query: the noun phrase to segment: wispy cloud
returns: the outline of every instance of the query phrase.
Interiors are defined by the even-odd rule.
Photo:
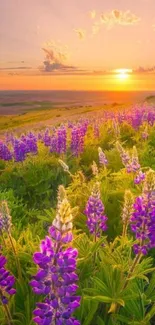
[[[90,11],[89,12],[89,16],[92,18],[90,19],[95,19],[96,15],[96,11],[94,10]]]
[[[6,67],[0,68],[1,71],[5,70],[3,71],[8,70],[28,70],[32,69],[32,67],[20,66],[18,67]]]
[[[122,11],[115,9],[110,12],[104,13],[102,13],[100,19],[101,17],[101,23],[106,24],[109,28],[114,26],[115,25],[123,25],[125,26],[134,25],[140,21],[140,17],[139,17],[131,12],[130,10],[126,11]]]
[[[82,40],[85,38],[86,34],[86,30],[82,29],[78,28],[80,29],[74,29],[74,30],[76,33],[79,39]]]

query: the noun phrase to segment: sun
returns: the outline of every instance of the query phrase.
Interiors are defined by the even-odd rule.
[[[132,74],[132,69],[116,69],[113,71],[116,79],[120,81],[125,81],[129,79],[130,77],[131,72]]]

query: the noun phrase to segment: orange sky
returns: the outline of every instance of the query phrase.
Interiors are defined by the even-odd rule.
[[[106,1],[100,0],[91,0],[87,1],[79,0],[59,0],[55,1],[51,0],[29,0],[25,1],[17,0],[0,0],[0,20],[1,24],[0,37],[0,90],[49,89],[56,89],[99,90],[155,90],[155,0],[110,0]],[[132,69],[133,72],[126,78],[121,79],[115,71],[115,69]]]
[[[56,89],[73,90],[117,90],[133,90],[131,91],[138,90],[154,90],[155,80],[155,76],[145,75],[133,75],[131,74],[129,79],[123,80],[119,79],[119,75],[115,75],[91,76],[87,75],[81,76],[76,76],[72,75],[68,76],[30,76],[32,77],[26,76],[14,76],[12,77],[3,75],[2,80],[1,91],[6,89],[11,90],[24,90],[22,89],[29,90],[33,89],[36,90]]]

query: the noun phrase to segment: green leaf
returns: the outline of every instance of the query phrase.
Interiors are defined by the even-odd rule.
[[[97,325],[106,325],[104,321],[102,320],[100,316],[97,316]]]
[[[117,299],[115,299],[110,297],[104,296],[97,296],[93,297],[89,296],[84,296],[85,301],[86,300],[91,300],[92,302],[92,300],[100,302],[109,303],[116,303],[122,306],[123,306],[125,305],[124,300],[120,299],[115,298]]]
[[[145,318],[145,320],[146,322],[151,320],[151,319],[155,314],[155,303],[147,314]]]
[[[94,316],[97,310],[99,303],[97,302],[95,303],[93,303],[92,307],[91,305],[91,310],[90,311],[85,319],[85,322],[84,320],[83,325],[89,325],[93,319]]]

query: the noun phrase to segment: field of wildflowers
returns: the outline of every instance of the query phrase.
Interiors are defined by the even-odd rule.
[[[0,325],[80,325],[122,325],[126,324],[143,325],[155,324],[155,177],[155,107],[146,105],[140,106],[136,105],[129,110],[119,111],[114,110],[104,111],[99,118],[84,119],[37,131],[30,131],[24,134],[6,133],[4,139],[0,143]]]

